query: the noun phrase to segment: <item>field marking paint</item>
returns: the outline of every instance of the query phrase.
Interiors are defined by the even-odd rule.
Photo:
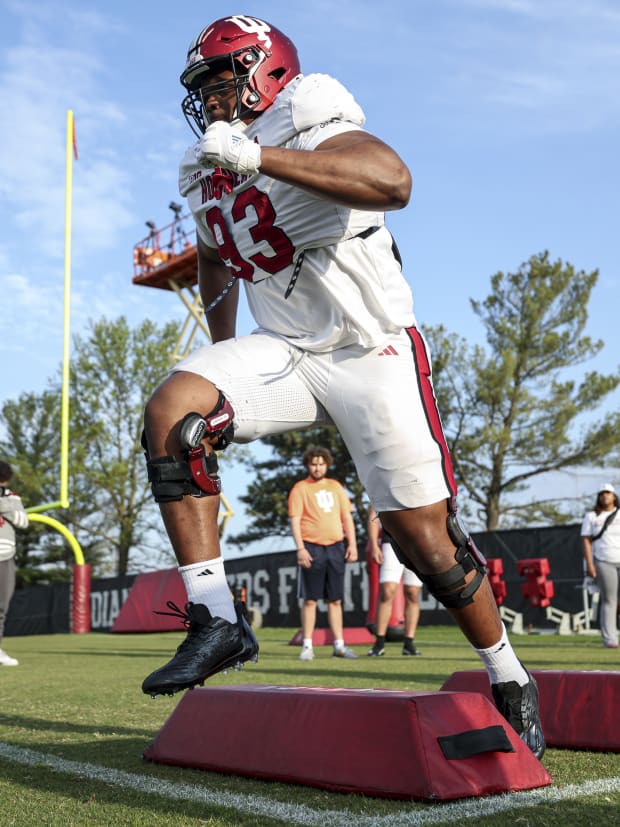
[[[560,788],[549,787],[451,803],[426,806],[422,809],[382,816],[371,816],[345,811],[313,809],[304,805],[286,804],[263,796],[217,792],[195,785],[173,782],[152,776],[134,774],[101,766],[73,761],[0,742],[0,758],[23,765],[46,767],[57,773],[70,774],[143,793],[235,810],[250,815],[260,815],[302,827],[323,827],[327,823],[332,827],[428,827],[441,823],[458,823],[467,818],[479,818],[543,804],[552,804],[585,796],[620,792],[620,776],[570,785]]]

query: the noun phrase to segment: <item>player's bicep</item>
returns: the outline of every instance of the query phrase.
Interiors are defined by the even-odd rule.
[[[372,134],[358,129],[352,129],[330,136],[324,140],[315,147],[315,151],[325,151],[336,150],[344,152],[348,151],[379,152],[386,150],[391,153],[395,152],[378,138]]]

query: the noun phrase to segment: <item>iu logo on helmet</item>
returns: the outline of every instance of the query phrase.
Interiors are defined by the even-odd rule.
[[[263,42],[267,49],[271,48],[272,42],[267,33],[271,31],[270,25],[263,21],[255,18],[244,15],[236,15],[226,19],[235,24],[247,34],[256,34],[258,41]]]

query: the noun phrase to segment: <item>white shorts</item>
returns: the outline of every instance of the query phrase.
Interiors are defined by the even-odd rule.
[[[400,562],[390,543],[382,543],[383,562],[380,567],[379,580],[380,583],[390,582],[391,583],[399,583],[402,577],[404,586],[414,586],[421,587],[423,584],[417,574],[406,567]]]
[[[243,443],[282,432],[331,423],[336,426],[347,446],[361,480],[377,512],[414,508],[437,502],[457,494],[451,463],[437,410],[430,377],[430,362],[424,340],[415,327],[390,337],[380,348],[365,349],[357,345],[320,353],[300,350],[276,335],[259,333],[199,348],[175,366],[172,371],[189,371],[205,377],[224,393],[234,410],[235,442]]]

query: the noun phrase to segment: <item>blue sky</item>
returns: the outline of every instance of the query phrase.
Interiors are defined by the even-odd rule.
[[[473,341],[481,341],[481,329],[468,301],[486,297],[492,273],[512,270],[543,249],[585,271],[601,270],[590,308],[589,334],[607,343],[594,368],[607,372],[617,369],[619,258],[620,5],[614,0],[363,0],[255,3],[183,4],[165,2],[0,0],[0,267],[3,324],[0,402],[26,391],[40,391],[59,368],[62,357],[65,126],[67,109],[74,110],[80,159],[73,167],[72,333],[83,332],[89,319],[126,315],[132,324],[150,316],[159,323],[186,315],[181,303],[170,293],[131,285],[133,245],[146,233],[146,219],[165,225],[173,217],[166,205],[177,197],[177,162],[193,137],[180,112],[182,90],[178,81],[189,42],[213,17],[242,12],[262,17],[285,31],[296,42],[304,71],[331,73],[351,89],[367,114],[367,128],[393,146],[411,167],[415,183],[411,205],[387,219],[402,251],[420,322],[444,325]],[[251,321],[243,310],[239,332],[251,330]],[[237,490],[223,482],[233,505]]]

